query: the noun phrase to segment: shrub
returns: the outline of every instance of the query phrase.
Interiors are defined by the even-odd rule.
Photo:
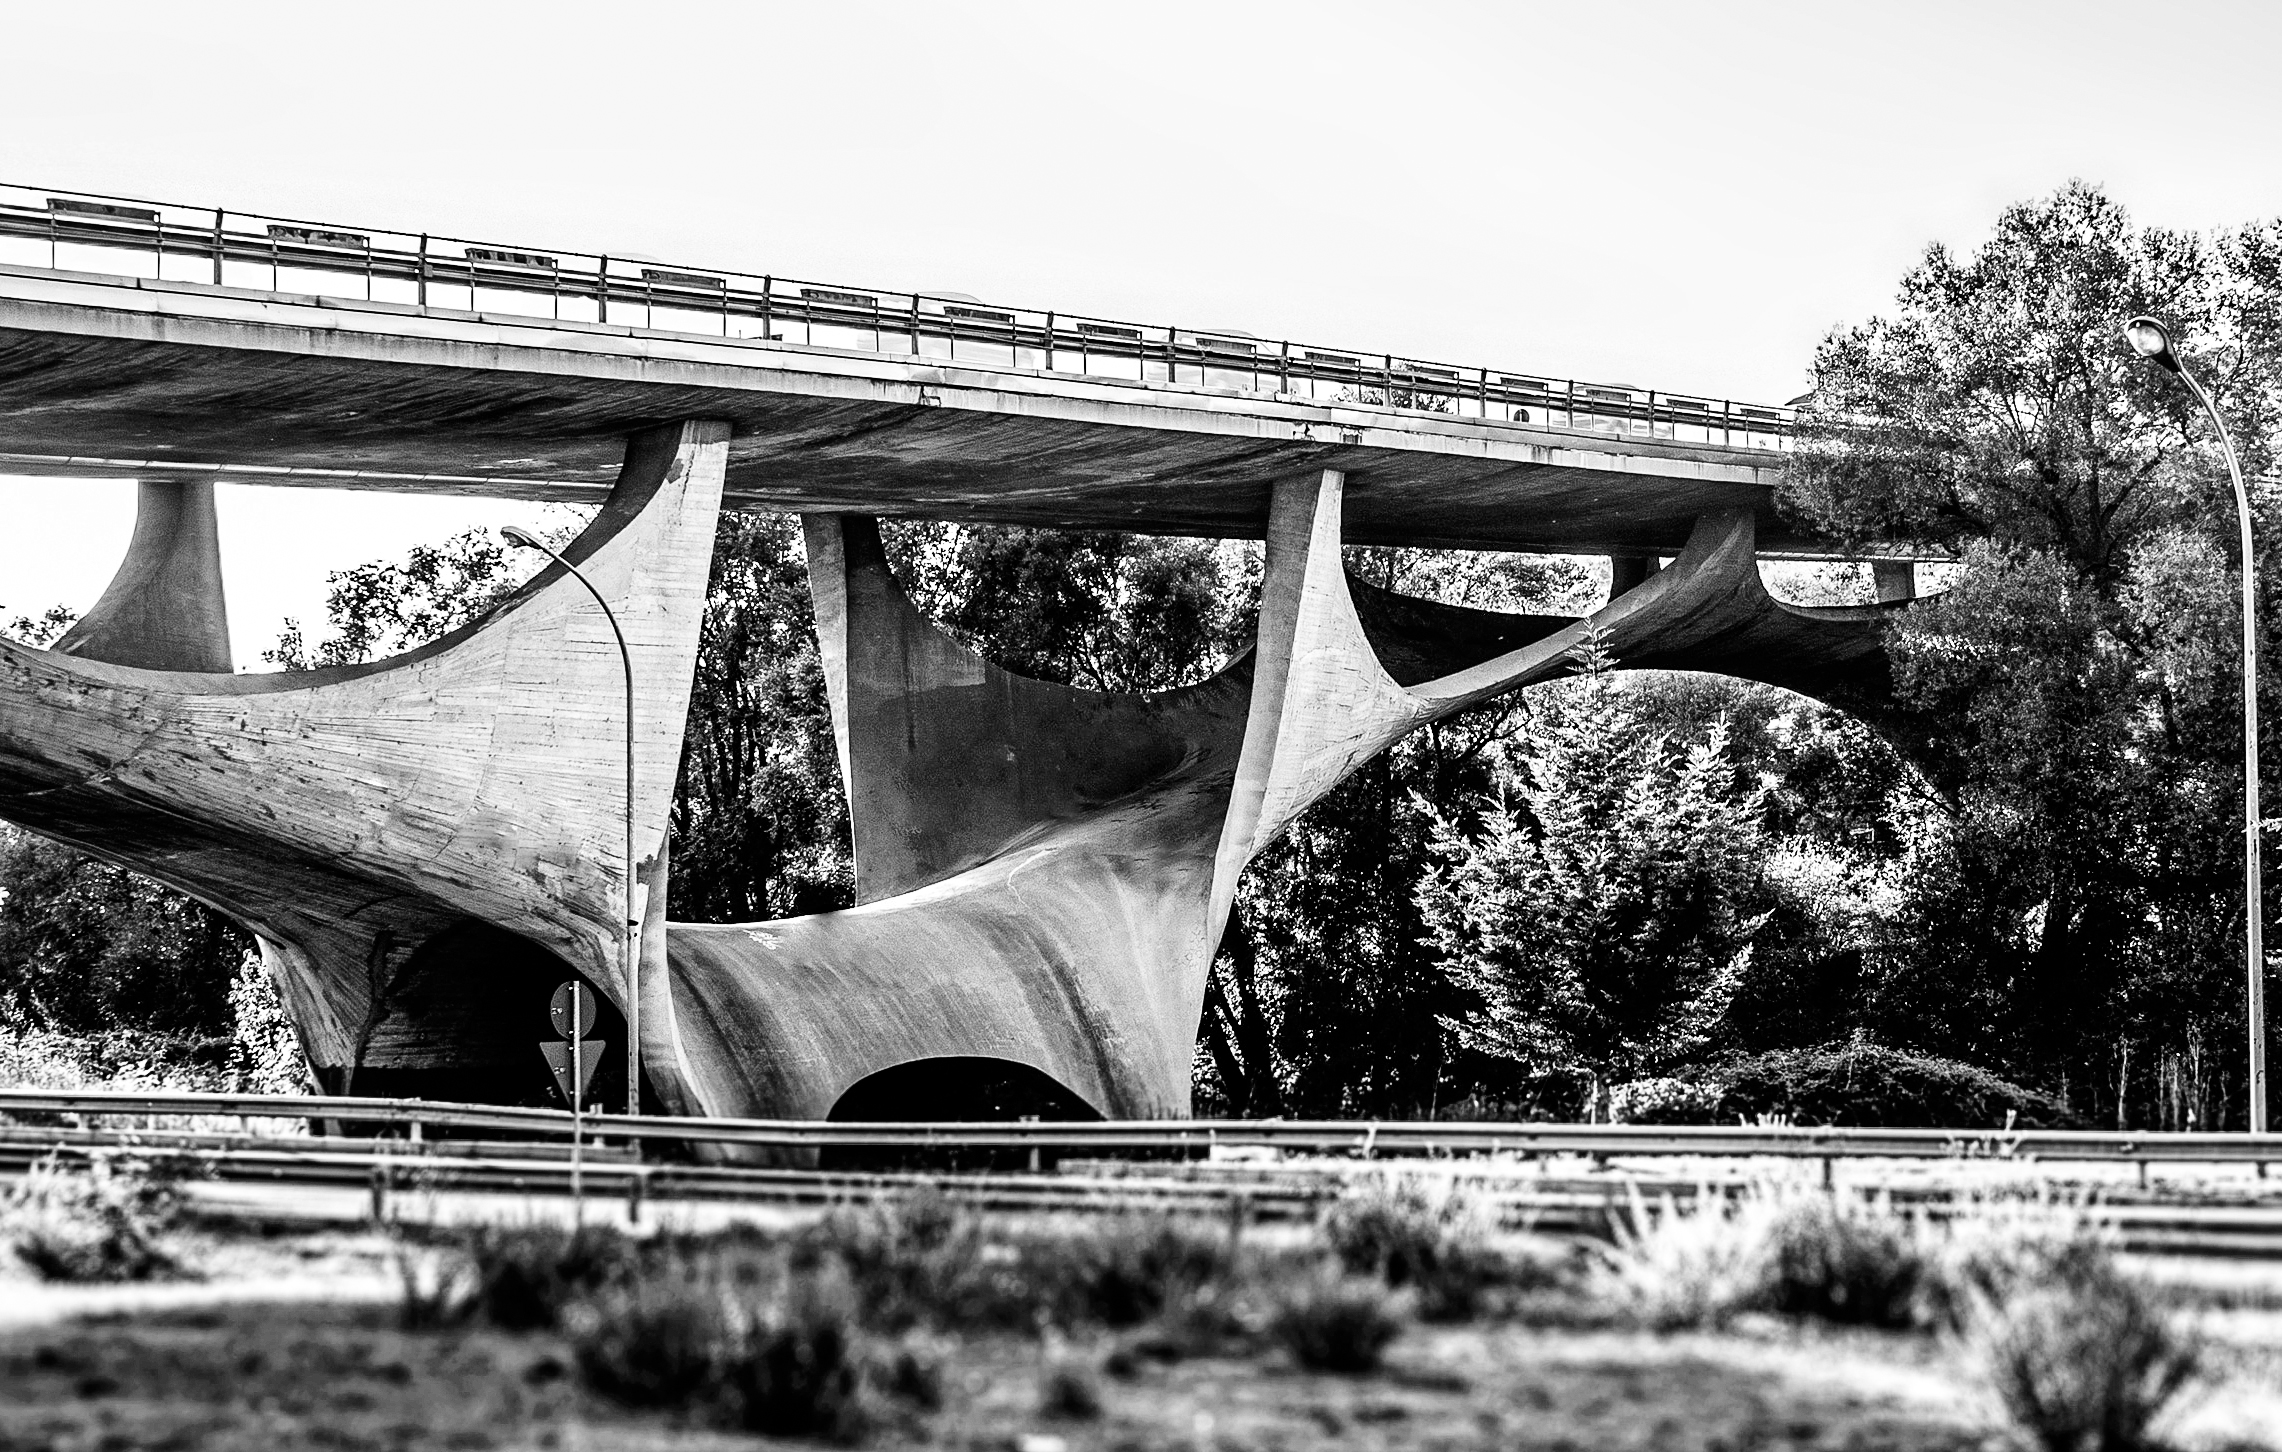
[[[1102,1416],[1103,1406],[1100,1388],[1093,1376],[1083,1368],[1067,1364],[1050,1367],[1041,1382],[1040,1408],[1042,1415],[1052,1418],[1071,1420],[1091,1420]]]
[[[794,1246],[795,1261],[810,1268],[834,1260],[845,1270],[865,1324],[897,1332],[919,1324],[962,1328],[1023,1325],[1033,1310],[1010,1256],[990,1246],[980,1218],[961,1209],[939,1190],[929,1188],[862,1206],[837,1210],[801,1234]]]
[[[1922,1291],[1934,1277],[1935,1263],[1919,1225],[1895,1213],[1887,1202],[1813,1193],[1788,1197],[1768,1223],[1769,1244],[1763,1267],[1762,1296],[1765,1308],[1780,1314],[1891,1329],[1907,1328],[1919,1318]]]
[[[1084,1226],[1060,1241],[1035,1241],[1023,1258],[1026,1274],[1041,1303],[1064,1321],[1087,1319],[1112,1327],[1127,1327],[1146,1321],[1232,1274],[1234,1257],[1228,1236],[1214,1227],[1164,1214],[1127,1213]]]
[[[105,1157],[94,1160],[85,1171],[64,1171],[52,1158],[34,1167],[0,1204],[0,1226],[18,1258],[44,1280],[62,1282],[143,1281],[177,1274],[183,1268],[165,1238],[180,1210],[179,1166],[158,1162]]]
[[[711,1390],[734,1331],[734,1314],[720,1284],[686,1266],[675,1266],[610,1285],[566,1309],[563,1319],[579,1370],[586,1383],[601,1395],[629,1406],[664,1407],[686,1405]]]
[[[1923,1315],[1931,1325],[1957,1333],[1968,1330],[1978,1307],[2003,1303],[2018,1294],[2052,1283],[2069,1284],[2096,1278],[2112,1269],[2113,1234],[2074,1210],[2041,1203],[1997,1202],[1951,1218],[1938,1248],[1938,1262],[1925,1287]]]
[[[626,1238],[608,1227],[585,1226],[572,1230],[546,1222],[517,1226],[482,1226],[471,1236],[468,1249],[473,1268],[475,1305],[492,1324],[511,1331],[554,1328],[568,1304],[630,1274],[636,1253]]]
[[[1422,1320],[1461,1321],[1477,1312],[1485,1289],[1502,1278],[1506,1267],[1489,1242],[1491,1222],[1478,1201],[1445,1183],[1437,1185],[1419,1176],[1386,1177],[1350,1191],[1330,1207],[1322,1225],[1328,1242],[1348,1272],[1381,1276],[1390,1287],[1413,1289]]]
[[[1272,1324],[1273,1332],[1299,1365],[1309,1369],[1344,1374],[1361,1374],[1375,1370],[1403,1325],[1397,1298],[1375,1279],[1320,1273],[1304,1280],[1279,1302]]]
[[[837,1442],[857,1442],[869,1431],[875,1419],[867,1395],[867,1371],[850,1290],[838,1277],[811,1275],[796,1276],[773,1303],[749,1308],[724,1350],[718,1372],[730,1423],[741,1428],[774,1436],[810,1437]]]
[[[2201,1356],[2193,1341],[2173,1328],[2159,1308],[2105,1259],[2079,1259],[2050,1270],[2037,1282],[2017,1285],[2000,1300],[1977,1300],[1972,1340],[2002,1407],[2024,1437],[2045,1452],[2137,1452],[2157,1446],[2151,1428],[2197,1373]]]
[[[1611,1088],[1608,1102],[1613,1123],[1657,1125],[1705,1125],[1719,1122],[1723,1088],[1719,1085],[1664,1077],[1620,1083]]]
[[[1615,1225],[1615,1244],[1606,1268],[1605,1291],[1637,1320],[1658,1330],[1689,1326],[1719,1327],[1741,1311],[1758,1308],[1764,1303],[1773,1243],[1773,1221],[1780,1208],[1769,1194],[1751,1194],[1730,1202],[1706,1189],[1687,1202],[1666,1196],[1652,1206],[1635,1193],[1629,1214]]]
[[[403,1330],[416,1332],[434,1330],[458,1323],[473,1309],[473,1268],[464,1258],[453,1254],[416,1251],[400,1244],[394,1252],[400,1285],[399,1323]]]
[[[1724,1091],[1720,1103],[1720,1118],[1750,1121],[1762,1115],[1781,1115],[1798,1124],[1996,1129],[2010,1122],[2027,1129],[2078,1128],[2082,1122],[2056,1099],[1967,1064],[1866,1044],[1841,1044],[1812,1049],[1778,1050],[1731,1063],[1718,1072]]]

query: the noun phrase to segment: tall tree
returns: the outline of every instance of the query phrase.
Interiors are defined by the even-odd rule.
[[[2206,238],[2137,226],[2097,189],[2074,183],[2048,199],[2007,209],[1988,242],[1967,257],[1937,246],[1905,277],[1894,313],[1826,339],[1782,498],[1809,526],[1857,545],[1906,540],[1951,551],[1961,566],[1951,592],[1905,613],[1889,640],[1904,738],[1929,790],[1895,804],[1909,828],[1886,945],[1870,973],[1878,1032],[1894,1041],[1972,1056],[2072,1096],[2079,1110],[2126,1119],[2156,1111],[2154,1070],[2195,1077],[2191,1093],[2168,1090],[2175,1113],[2239,1116],[2232,1070],[2216,1070],[2204,1045],[2240,1033],[2239,989],[2229,989],[2224,941],[2241,926],[2233,873],[2239,798],[2231,635],[2233,507],[2207,428],[2177,385],[2129,354],[2119,328],[2135,312],[2165,316],[2228,416],[2253,471],[2273,461],[2282,384],[2282,224]],[[2261,494],[2262,538],[2274,542],[2271,491]]]
[[[1444,972],[1479,1005],[1446,1021],[1466,1046],[1546,1078],[1581,1078],[1593,1118],[1611,1082],[1665,1072],[1718,1040],[1757,935],[1768,919],[1759,791],[1738,788],[1721,726],[1693,748],[1641,727],[1608,677],[1614,663],[1601,639],[1589,637],[1577,654],[1582,676],[1572,689],[1541,693],[1531,707],[1528,732],[1513,739],[1496,776],[1501,799],[1470,829],[1444,817],[1434,821],[1433,847],[1440,864],[1417,889],[1422,915]]]

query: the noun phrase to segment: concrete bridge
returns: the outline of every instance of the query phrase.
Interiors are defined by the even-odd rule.
[[[1880,619],[1909,595],[1907,564],[1880,567],[1882,606],[1811,610],[1775,602],[1759,584],[1760,555],[1827,555],[1772,509],[1788,411],[1197,330],[79,195],[0,189],[0,472],[142,480],[142,512],[128,558],[100,603],[50,652],[0,642],[0,815],[171,883],[254,930],[328,1089],[521,1101],[543,1098],[546,990],[575,973],[611,1006],[601,1032],[622,1045],[630,1015],[652,1101],[686,1112],[819,1116],[883,1098],[940,1110],[962,1064],[1023,1076],[1074,1113],[1180,1114],[1208,964],[1244,863],[1311,802],[1410,729],[1558,671],[1583,621],[1486,613],[1383,594],[1345,576],[1342,542],[1608,553],[1616,588],[1597,618],[1626,664],[1726,671],[1872,710],[1887,688]],[[723,506],[800,512],[855,839],[858,907],[784,922],[713,927],[665,923],[666,833],[716,516]],[[566,553],[613,602],[636,672],[630,903],[619,786],[625,727],[616,646],[586,592],[554,567],[481,621],[408,656],[333,671],[231,675],[211,486],[222,480],[600,502],[602,513]],[[880,516],[1266,539],[1258,645],[1203,685],[1147,696],[1106,695],[1017,678],[967,654],[905,600],[877,543]],[[640,924],[640,1003],[618,962],[623,912]]]

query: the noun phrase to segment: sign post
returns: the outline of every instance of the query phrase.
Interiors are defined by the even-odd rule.
[[[549,1002],[549,1023],[564,1040],[543,1041],[540,1047],[558,1086],[572,1109],[571,1184],[574,1200],[574,1224],[583,1223],[583,1099],[603,1045],[586,1037],[594,1028],[598,1011],[590,991],[577,979],[558,985]]]

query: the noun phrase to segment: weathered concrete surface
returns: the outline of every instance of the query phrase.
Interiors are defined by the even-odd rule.
[[[371,664],[308,672],[232,675],[137,669],[0,642],[0,815],[181,888],[259,933],[320,1074],[338,1089],[352,1066],[455,1070],[520,1064],[543,1089],[535,1055],[547,977],[581,973],[613,1004],[624,1001],[619,961],[624,706],[620,660],[606,623],[583,588],[553,565],[488,616],[416,652]],[[637,683],[636,858],[660,858],[691,683],[728,430],[715,422],[654,429],[627,444],[622,476],[600,516],[566,551],[614,602],[632,649]]]
[[[1200,685],[1153,695],[1107,695],[1017,678],[974,657],[919,616],[894,582],[871,520],[811,516],[807,530],[823,652],[855,830],[860,905],[848,911],[757,924],[671,927],[648,1060],[675,1066],[667,1100],[688,1113],[824,1116],[859,1082],[904,1064],[985,1056],[1041,1071],[1108,1116],[1185,1114],[1189,1069],[1209,963],[1242,868],[1308,805],[1410,729],[1560,671],[1587,628],[1582,620],[1493,614],[1389,595],[1349,579],[1339,557],[1344,480],[1332,471],[1281,487],[1274,497],[1257,649]],[[1719,669],[1816,693],[1851,690],[1882,662],[1879,609],[1805,610],[1774,602],[1760,586],[1748,511],[1705,516],[1673,564],[1595,614],[1624,665]]]
[[[593,501],[609,487],[624,434],[671,418],[708,417],[733,426],[724,480],[730,506],[1260,538],[1277,481],[1335,468],[1347,478],[1346,537],[1356,543],[1674,554],[1701,514],[1752,511],[1765,553],[1826,554],[1775,516],[1771,490],[1781,455],[1762,450],[1550,429],[1366,405],[1298,402],[1250,391],[944,363],[940,360],[19,268],[0,268],[0,472],[194,478]]]
[[[227,674],[233,670],[213,483],[206,480],[160,479],[139,483],[137,518],[125,558],[103,595],[54,645],[55,652],[145,669]]]

